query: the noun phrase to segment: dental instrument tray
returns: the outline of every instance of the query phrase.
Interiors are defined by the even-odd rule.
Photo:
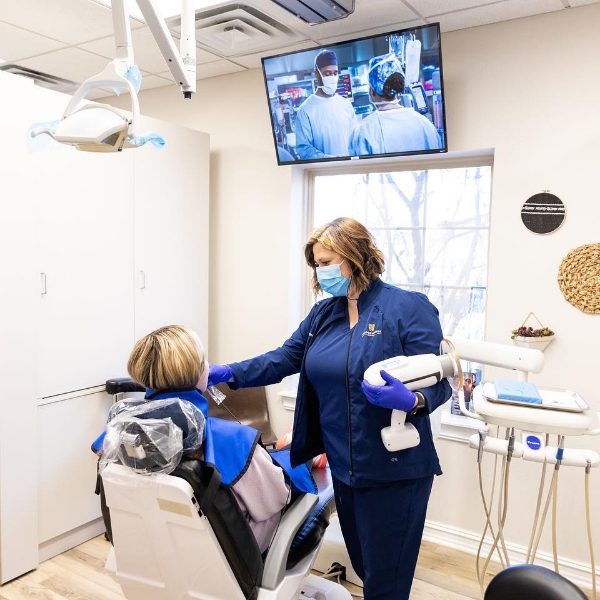
[[[482,393],[483,397],[490,402],[527,407],[534,409],[546,409],[560,411],[581,413],[589,410],[589,406],[578,393],[570,390],[551,388],[541,388],[530,382],[520,382],[504,380],[496,380],[492,382],[484,382]],[[532,396],[541,399],[533,401]]]

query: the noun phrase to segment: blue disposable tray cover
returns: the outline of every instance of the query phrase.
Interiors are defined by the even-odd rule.
[[[497,398],[500,399],[531,403],[532,404],[542,404],[542,398],[535,383],[510,380],[495,379],[494,384]]]

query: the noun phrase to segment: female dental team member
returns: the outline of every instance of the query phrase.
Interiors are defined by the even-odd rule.
[[[248,387],[276,383],[286,376],[300,372],[291,449],[292,464],[300,464],[323,452],[327,453],[332,472],[337,509],[343,534],[354,569],[363,581],[365,599],[408,600],[419,550],[433,477],[442,473],[431,435],[428,414],[450,398],[450,387],[446,380],[416,393],[411,392],[397,379],[382,371],[387,386],[377,387],[362,381],[364,372],[373,363],[395,356],[438,352],[442,334],[437,311],[424,294],[400,289],[383,282],[384,259],[367,228],[351,218],[339,218],[320,228],[309,238],[304,250],[307,263],[313,270],[313,288],[316,294],[322,290],[334,296],[317,303],[292,336],[279,348],[249,360],[228,365],[210,365],[209,386],[226,380],[233,387]],[[396,452],[387,452],[381,439],[381,428],[389,426],[392,408],[403,410],[420,433],[420,445]]]
[[[394,53],[370,59],[368,75],[370,99],[376,106],[378,110],[365,117],[352,133],[350,140],[349,155],[379,154],[418,151],[440,148],[440,139],[434,126],[428,119],[411,108],[406,108],[399,104],[398,95],[404,91],[405,81],[402,68]]]
[[[314,69],[317,85],[316,92],[307,98],[300,107],[297,114],[295,127],[296,139],[296,151],[300,159],[304,160],[337,156],[348,156],[348,145],[350,134],[355,123],[355,113],[351,101],[341,96],[336,93],[338,82],[338,62],[336,54],[332,51],[323,50],[315,58]]]

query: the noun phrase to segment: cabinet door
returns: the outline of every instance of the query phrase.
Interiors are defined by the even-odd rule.
[[[55,144],[43,151],[32,154],[31,176],[35,178],[39,205],[40,323],[40,361],[39,394],[42,398],[103,384],[108,378],[125,374],[125,365],[133,340],[132,268],[133,264],[133,156],[126,151],[121,153],[98,153],[80,152],[71,147]],[[68,98],[54,92],[36,96],[47,119],[61,115]]]
[[[91,443],[104,430],[108,412],[112,403],[112,397],[102,391],[66,399],[38,406],[38,527],[40,544],[69,532],[101,517],[99,496],[95,494],[97,458],[90,449]]]
[[[136,339],[159,327],[171,324],[182,324],[196,329],[204,343],[208,344],[208,221],[209,145],[208,135],[150,119],[145,119],[140,130],[156,130],[167,139],[164,149],[159,152],[152,148],[142,148],[135,154],[135,277],[136,281],[135,300],[135,335]]]
[[[38,563],[37,545],[36,506],[37,482],[36,474],[30,475],[25,473],[37,458],[36,438],[30,433],[36,422],[36,351],[38,292],[37,259],[35,227],[36,211],[25,137],[32,120],[30,103],[34,82],[0,71],[0,83],[2,139],[0,146],[0,221],[2,230],[0,237],[0,263],[2,306],[0,313],[0,528],[0,585],[36,567]]]

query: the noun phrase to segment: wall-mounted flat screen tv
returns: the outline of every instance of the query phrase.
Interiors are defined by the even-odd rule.
[[[445,117],[443,74],[439,24],[435,23],[347,41],[312,49],[262,58],[262,64],[277,159],[279,165],[324,161],[329,161],[448,152]]]

